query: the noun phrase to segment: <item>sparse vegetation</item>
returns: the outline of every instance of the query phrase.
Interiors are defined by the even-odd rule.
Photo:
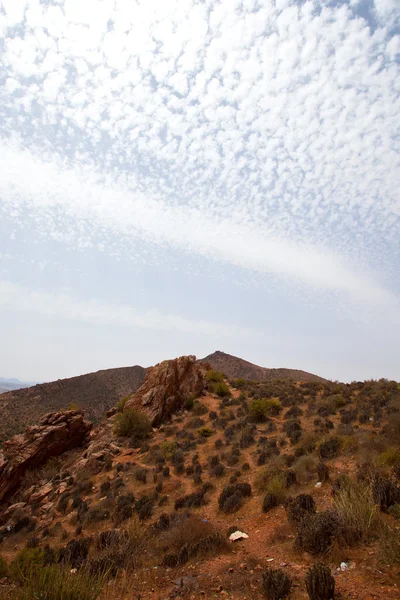
[[[318,563],[310,568],[307,573],[305,579],[307,592],[310,600],[334,600],[335,585],[335,581],[328,567],[320,563]]]
[[[140,445],[141,442],[147,438],[151,430],[151,424],[149,418],[144,413],[140,412],[133,408],[129,409],[117,414],[115,418],[114,428],[116,435],[123,437],[129,437],[134,445]]]
[[[265,398],[261,398],[252,400],[249,406],[249,414],[254,421],[259,422],[265,422],[268,416],[274,415],[274,416],[278,415],[282,408],[281,403],[278,399],[272,398],[269,399]]]
[[[281,569],[268,569],[262,573],[262,587],[267,599],[270,600],[282,600],[289,595],[292,585],[292,581],[288,575]]]

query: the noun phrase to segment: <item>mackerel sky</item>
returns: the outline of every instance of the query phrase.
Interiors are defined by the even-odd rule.
[[[147,365],[182,354],[203,356],[219,348],[264,366],[301,368],[335,380],[387,377],[400,380],[400,153],[399,0],[329,2],[278,0],[0,0],[0,376],[34,380],[50,380],[110,367],[138,364]]]

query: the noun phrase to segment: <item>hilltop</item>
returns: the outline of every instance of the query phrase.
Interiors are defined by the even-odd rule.
[[[236,380],[235,385],[193,357],[181,357],[149,368],[142,386],[95,427],[77,411],[67,411],[47,417],[33,430],[6,443],[0,458],[0,558],[6,600],[33,598],[42,580],[27,570],[30,565],[40,565],[39,573],[62,573],[64,592],[79,583],[79,595],[68,594],[72,600],[108,600],[225,598],[229,600],[268,600],[287,597],[291,600],[308,600],[307,590],[321,587],[320,600],[398,600],[399,594],[400,542],[400,384],[386,380],[351,383]],[[234,543],[228,536],[239,529],[249,537]],[[24,578],[18,569],[24,567]]]
[[[245,360],[220,351],[217,351],[200,360],[201,362],[210,364],[212,368],[224,373],[230,379],[236,379],[241,378],[260,382],[265,381],[283,380],[284,381],[313,382],[323,382],[327,380],[315,375],[301,370],[284,368],[268,368],[255,365]]]
[[[140,386],[147,370],[140,366],[134,366],[103,370],[71,378],[61,379],[53,382],[38,384],[31,387],[10,391],[0,395],[0,444],[11,436],[24,430],[27,425],[35,424],[46,413],[58,411],[73,406],[83,409],[88,417],[93,420],[97,420],[123,397],[134,393]]]

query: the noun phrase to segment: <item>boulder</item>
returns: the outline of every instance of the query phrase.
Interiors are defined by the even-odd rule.
[[[145,412],[149,417],[153,426],[158,426],[164,421],[169,419],[173,413],[182,408],[184,402],[188,397],[200,395],[204,388],[204,367],[196,362],[196,356],[183,356],[172,360],[166,360],[147,370],[144,382],[137,392],[126,402],[124,409],[135,408]]]
[[[58,456],[65,452],[81,445],[87,440],[92,424],[84,419],[83,412],[71,410],[63,412],[51,413],[44,416],[39,425],[28,427],[24,434],[17,435],[4,443],[3,450],[0,454],[0,503],[12,495],[18,488],[25,471],[39,468],[51,458]]]

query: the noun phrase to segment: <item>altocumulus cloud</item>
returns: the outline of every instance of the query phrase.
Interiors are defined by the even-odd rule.
[[[182,253],[245,269],[353,303],[395,312],[399,307],[396,268],[400,259],[398,243],[400,226],[399,103],[399,59],[398,8],[396,0],[351,3],[233,0],[193,2],[186,0],[123,2],[111,0],[0,0],[1,62],[0,66],[1,206],[15,226],[35,221],[43,234],[74,247],[79,241],[73,230],[63,231],[59,215],[85,228],[86,242],[95,245],[105,230],[115,237],[121,253],[129,258],[129,240],[137,239]],[[106,314],[108,308],[83,304],[81,314]],[[55,303],[70,313],[72,299]],[[152,320],[161,327],[162,318]]]

